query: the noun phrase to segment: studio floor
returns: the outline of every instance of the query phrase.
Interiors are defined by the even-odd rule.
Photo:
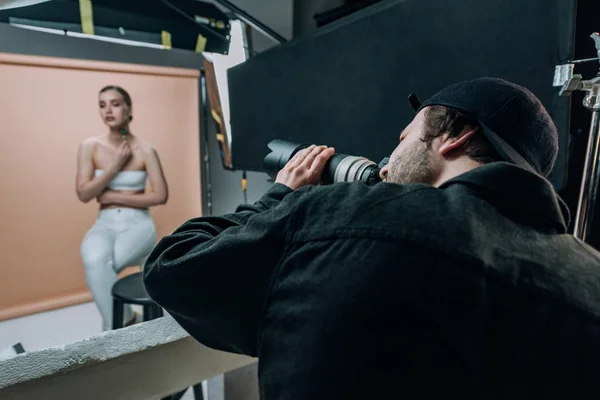
[[[21,343],[26,351],[31,351],[64,345],[97,334],[101,333],[101,318],[94,304],[90,302],[78,305],[4,321],[0,321],[0,350]],[[195,400],[191,389],[183,396],[182,400]]]

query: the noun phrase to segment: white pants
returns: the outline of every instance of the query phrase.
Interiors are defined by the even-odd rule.
[[[103,330],[108,330],[112,328],[113,302],[111,292],[112,287],[117,280],[117,275],[120,271],[129,266],[143,266],[156,241],[156,232],[154,222],[149,211],[129,208],[118,208],[114,209],[101,210],[94,225],[86,234],[81,245],[81,255],[85,269],[87,285],[99,310],[103,320]],[[124,320],[128,321],[134,316],[130,306],[126,306],[124,312]]]

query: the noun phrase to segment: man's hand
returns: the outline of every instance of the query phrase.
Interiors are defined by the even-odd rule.
[[[294,190],[307,185],[317,185],[320,181],[323,170],[325,165],[335,152],[335,148],[324,146],[319,146],[313,145],[300,151],[290,159],[283,169],[280,170],[276,178],[275,182],[280,183],[289,187]]]

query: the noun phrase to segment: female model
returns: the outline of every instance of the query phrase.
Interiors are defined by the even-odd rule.
[[[155,225],[148,207],[167,203],[168,188],[157,152],[152,146],[129,131],[129,124],[132,120],[132,102],[128,92],[117,86],[106,86],[99,92],[99,109],[101,118],[108,128],[108,134],[86,139],[79,145],[77,159],[76,193],[80,201],[86,203],[95,198],[99,204],[99,213],[93,226],[85,235],[81,245],[81,255],[85,269],[86,282],[103,319],[103,330],[112,329],[112,302],[111,289],[117,278],[117,274],[127,266],[142,265],[154,246],[156,239]],[[124,312],[125,326],[135,323],[137,318],[129,305]],[[144,190],[148,179],[151,190]]]

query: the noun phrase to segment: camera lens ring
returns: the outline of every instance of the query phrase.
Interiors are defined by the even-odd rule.
[[[372,165],[375,165],[375,163],[363,157],[351,156],[347,156],[340,162],[336,169],[334,174],[334,178],[333,182],[349,182],[359,180],[362,175],[367,168]]]
[[[365,158],[361,157],[361,159],[354,164],[355,169],[355,173],[351,173],[349,177],[350,181],[361,181],[362,176],[369,166],[374,165],[374,163],[369,160]]]

